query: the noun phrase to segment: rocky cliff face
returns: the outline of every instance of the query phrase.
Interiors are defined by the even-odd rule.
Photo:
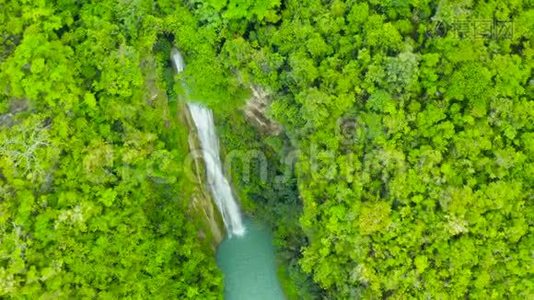
[[[261,132],[270,135],[277,135],[281,133],[283,129],[282,126],[267,116],[267,111],[271,101],[270,95],[264,90],[260,87],[256,86],[251,86],[252,94],[251,98],[248,100],[244,110],[245,115],[248,121],[252,124]]]
[[[200,152],[201,147],[199,141],[190,113],[185,105],[181,105],[180,111],[183,112],[182,116],[189,129],[190,134],[189,137],[190,158],[192,161],[192,172],[195,178],[192,182],[193,187],[193,191],[190,204],[191,214],[196,220],[200,224],[199,229],[199,237],[207,239],[215,250],[223,239],[225,234],[225,228],[222,218],[210,193],[206,181],[205,169],[202,156]]]
[[[163,107],[163,112],[162,116],[165,120],[166,127],[170,127],[172,122],[177,122],[179,127],[186,127],[189,132],[188,145],[190,153],[183,163],[184,180],[188,180],[186,189],[182,190],[182,195],[188,202],[188,209],[187,213],[191,221],[196,227],[198,231],[198,238],[202,240],[205,244],[215,250],[224,237],[225,233],[224,224],[217,208],[211,196],[206,183],[203,159],[199,152],[200,147],[195,128],[183,99],[176,102],[170,102],[164,89],[160,84],[161,80],[158,76],[155,57],[147,56],[143,61],[142,66],[146,74],[146,85],[145,98],[148,105],[159,105]],[[180,54],[173,50],[172,55],[178,55]],[[177,105],[176,109],[170,107],[169,105]],[[183,58],[179,55],[178,59],[183,62]],[[175,115],[170,111],[176,111],[179,112]],[[174,65],[176,71],[178,66]]]

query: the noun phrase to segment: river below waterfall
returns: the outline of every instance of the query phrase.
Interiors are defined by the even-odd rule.
[[[235,236],[224,240],[220,245],[217,252],[217,261],[225,276],[225,300],[273,300],[284,299],[283,293],[276,274],[276,264],[271,232],[267,226],[256,222],[249,219],[245,219],[246,232],[242,237]]]

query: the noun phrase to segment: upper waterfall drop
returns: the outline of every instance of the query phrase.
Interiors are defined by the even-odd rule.
[[[179,51],[176,48],[172,48],[171,53],[171,57],[176,73],[180,73],[184,70],[185,66],[185,63],[183,57]]]
[[[228,234],[231,235],[241,236],[245,234],[245,229],[239,208],[235,199],[230,185],[224,174],[220,157],[219,141],[215,129],[213,114],[211,110],[199,104],[193,103],[188,103],[187,106],[197,130],[203,157],[205,163],[207,180],[215,202],[220,212]],[[176,72],[179,73],[183,71],[185,67],[184,59],[179,51],[175,47],[171,51],[171,56]]]

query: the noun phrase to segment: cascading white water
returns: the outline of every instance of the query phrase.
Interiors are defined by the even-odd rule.
[[[243,236],[245,232],[245,228],[243,224],[240,211],[232,192],[230,185],[223,172],[222,165],[219,153],[219,145],[218,138],[216,134],[212,111],[208,108],[196,103],[188,103],[187,105],[197,130],[201,146],[202,154],[206,168],[207,181],[216,204],[220,212],[227,231],[229,235]],[[173,48],[171,52],[171,56],[177,73],[183,72],[185,64],[182,56],[178,50]]]
[[[179,73],[183,71],[185,67],[184,59],[183,58],[181,54],[176,48],[172,48],[171,53],[171,58],[173,62],[175,69],[176,73]]]
[[[216,203],[220,211],[228,233],[232,235],[242,236],[245,232],[245,228],[242,222],[240,211],[232,193],[230,185],[223,172],[222,166],[219,154],[219,146],[214,124],[212,110],[195,103],[188,103],[188,107],[197,129],[202,150],[202,154],[205,162],[208,183]]]

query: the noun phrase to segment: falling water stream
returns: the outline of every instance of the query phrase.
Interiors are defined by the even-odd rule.
[[[217,252],[217,262],[225,276],[225,299],[234,300],[272,300],[285,299],[276,275],[276,266],[271,234],[267,227],[250,219],[243,221],[239,207],[232,192],[231,186],[224,174],[222,166],[218,139],[212,111],[208,108],[199,104],[190,102],[187,106],[196,128],[200,142],[201,152],[205,163],[206,177],[210,191],[222,217],[227,233],[227,237],[220,245]],[[183,72],[185,66],[184,59],[178,50],[173,48],[171,52],[171,58],[177,73]]]
[[[188,103],[188,107],[198,132],[198,137],[200,141],[202,150],[202,155],[205,161],[207,181],[217,206],[222,216],[228,234],[231,238],[232,235],[241,236],[245,234],[245,228],[243,224],[239,208],[234,198],[230,185],[223,172],[221,161],[219,155],[219,146],[214,124],[212,111],[206,107],[193,103]]]

